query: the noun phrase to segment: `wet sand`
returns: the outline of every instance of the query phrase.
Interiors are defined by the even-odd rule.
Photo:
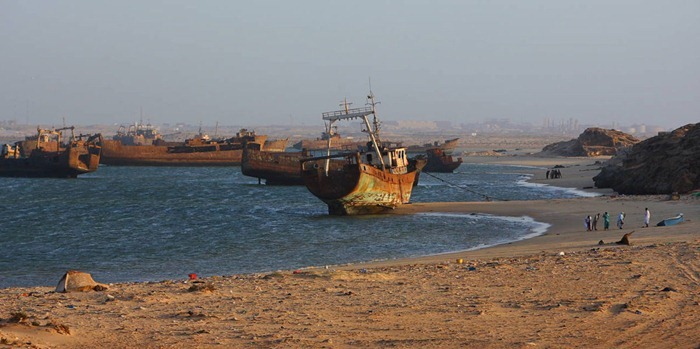
[[[427,212],[475,213],[514,217],[528,217],[552,225],[542,236],[488,248],[417,258],[269,273],[210,277],[195,282],[182,279],[151,283],[112,284],[108,291],[60,294],[51,292],[54,287],[8,288],[0,290],[0,345],[23,347],[82,348],[94,347],[273,348],[550,348],[554,347],[619,348],[696,348],[700,340],[700,294],[700,231],[697,219],[700,215],[700,199],[686,195],[673,201],[664,196],[613,196],[611,190],[592,190],[592,177],[598,173],[593,159],[517,157],[467,158],[468,162],[494,162],[532,166],[532,182],[586,190],[603,196],[561,200],[410,204],[395,210],[392,214]],[[684,212],[687,221],[675,226],[642,228],[644,207],[651,209],[653,222]],[[588,232],[584,228],[584,216],[606,211],[611,212],[611,229]],[[544,179],[545,168],[563,164],[561,179]],[[614,228],[616,216],[621,210],[627,214],[624,230]],[[614,244],[626,233],[631,233],[631,246]]]

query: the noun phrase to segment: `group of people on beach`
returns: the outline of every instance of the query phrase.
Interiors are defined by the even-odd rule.
[[[584,220],[585,227],[587,231],[592,231],[597,230],[597,225],[601,218],[602,218],[603,222],[603,229],[608,230],[610,226],[610,216],[607,211],[603,213],[602,217],[600,213],[598,213],[592,216],[588,215]],[[617,220],[616,224],[619,229],[623,229],[625,216],[626,218],[625,212],[620,212],[617,217]],[[651,215],[649,209],[645,207],[644,220],[644,227],[649,227],[649,224]]]
[[[550,170],[547,170],[546,173],[546,179],[562,178],[561,177],[561,171],[558,169],[554,169]]]

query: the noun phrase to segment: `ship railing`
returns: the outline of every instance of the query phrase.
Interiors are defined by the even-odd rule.
[[[324,120],[335,121],[347,119],[351,119],[363,117],[370,115],[374,113],[373,107],[361,107],[359,108],[355,108],[344,110],[333,111],[327,112],[322,113],[322,119]]]

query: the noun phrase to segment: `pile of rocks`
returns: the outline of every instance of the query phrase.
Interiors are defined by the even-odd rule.
[[[588,128],[577,138],[569,141],[559,142],[545,146],[540,154],[545,155],[570,156],[603,156],[616,155],[619,150],[629,147],[639,142],[635,137],[620,131],[610,129],[594,128]]]
[[[637,144],[608,161],[599,174],[593,178],[597,188],[611,188],[621,194],[635,194],[639,195],[656,194],[687,193],[700,188],[700,123],[686,125],[671,132],[662,133]]]

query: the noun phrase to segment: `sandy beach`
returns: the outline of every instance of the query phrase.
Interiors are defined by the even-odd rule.
[[[597,158],[543,158],[522,155],[516,156],[465,158],[466,162],[493,163],[527,166],[513,171],[533,173],[532,185],[550,185],[581,190],[600,196],[540,201],[504,201],[444,203],[416,203],[403,206],[390,214],[442,213],[483,214],[520,218],[527,217],[550,226],[542,236],[482,249],[415,258],[350,265],[322,266],[260,274],[233,275],[157,282],[110,284],[108,290],[97,292],[53,293],[55,286],[0,289],[0,347],[63,348],[394,348],[697,348],[700,341],[700,224],[700,198],[689,195],[673,201],[667,196],[616,196],[610,190],[594,189],[592,179],[598,172]],[[585,231],[584,216],[608,211],[611,216],[611,228],[605,231],[601,220],[596,231]],[[667,227],[656,227],[657,221],[683,213],[684,223]],[[545,179],[545,169],[561,164],[562,178]],[[651,227],[642,228],[645,207],[651,209]],[[624,230],[614,226],[618,213],[626,212]],[[627,232],[632,245],[616,244]]]

